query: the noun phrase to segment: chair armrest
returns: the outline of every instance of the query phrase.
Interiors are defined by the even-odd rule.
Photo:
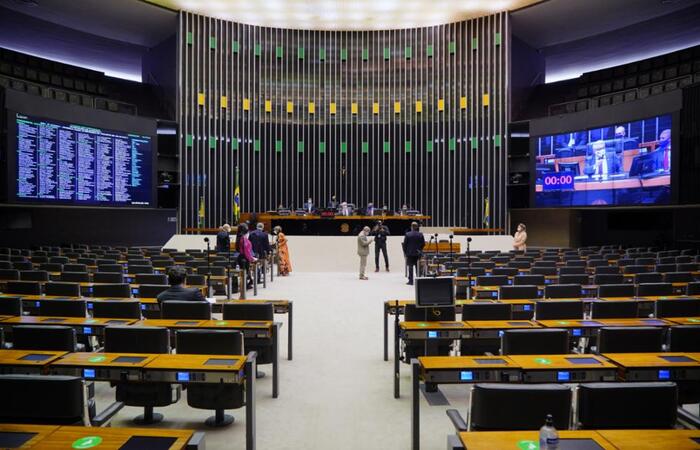
[[[93,426],[100,427],[107,426],[111,421],[114,416],[125,406],[123,402],[114,402],[99,414],[92,418],[91,422]]]
[[[205,450],[205,432],[195,432],[185,446],[185,450]]]
[[[465,421],[456,409],[450,409],[445,412],[450,419],[457,432],[467,432],[467,425]]]

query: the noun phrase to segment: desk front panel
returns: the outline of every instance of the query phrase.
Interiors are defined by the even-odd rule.
[[[399,322],[399,329],[402,339],[415,340],[440,339],[454,340],[471,337],[470,327],[465,322],[451,321],[443,322]]]
[[[537,322],[529,320],[521,320],[499,321],[493,320],[495,321],[469,321],[465,322],[468,326],[472,328],[472,338],[477,339],[499,339],[503,331],[509,329],[529,329],[542,328]]]
[[[159,355],[151,354],[123,353],[100,353],[79,352],[69,354],[64,357],[53,362],[48,369],[50,373],[56,375],[65,375],[81,377],[88,380],[118,382],[119,381],[142,381],[142,368],[154,360]]]
[[[624,381],[700,381],[700,354],[686,353],[607,353],[602,355],[619,367],[618,374],[619,378]]]
[[[144,367],[144,380],[152,382],[163,382],[187,384],[192,383],[243,383],[245,379],[244,367],[246,360],[246,355],[201,355],[169,354],[158,356]]]
[[[617,367],[599,356],[590,354],[568,354],[564,355],[510,355],[509,357],[513,362],[521,367],[522,373],[522,381],[526,383],[578,383],[612,381],[616,380]]]
[[[454,384],[459,383],[494,382],[518,382],[520,378],[520,369],[509,357],[469,356],[456,356],[450,357],[434,356],[418,357],[421,373],[421,377],[425,382]]]

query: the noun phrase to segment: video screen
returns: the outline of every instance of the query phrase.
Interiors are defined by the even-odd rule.
[[[64,122],[16,113],[16,183],[15,194],[17,201],[78,205],[105,206],[152,206],[153,200],[152,172],[153,168],[152,137]]]
[[[536,166],[535,205],[541,207],[598,206],[614,205],[665,204],[671,203],[671,146],[672,114],[666,114],[641,120],[617,123],[602,127],[536,138],[535,161]]]

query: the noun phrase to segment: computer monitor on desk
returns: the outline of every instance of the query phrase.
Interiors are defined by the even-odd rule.
[[[579,176],[580,174],[580,166],[578,162],[560,162],[558,163],[559,173],[566,172],[572,172],[574,177],[575,176]]]
[[[663,152],[659,151],[655,151],[650,153],[641,154],[635,157],[632,162],[629,173],[629,177],[651,177],[657,174],[659,167],[663,168],[663,164],[662,160]]]
[[[416,298],[416,306],[424,308],[447,307],[454,306],[455,304],[453,277],[426,277],[422,278],[416,278],[415,286]]]

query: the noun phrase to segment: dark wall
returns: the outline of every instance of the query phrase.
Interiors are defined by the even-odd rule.
[[[165,118],[174,119],[176,114],[177,70],[177,35],[174,33],[171,37],[165,40],[156,46],[147,50],[143,55],[142,62],[142,81],[152,86],[156,97],[162,104],[161,111],[166,111]]]
[[[518,120],[523,116],[527,117],[527,113],[536,87],[545,82],[545,60],[541,52],[530,46],[519,38],[512,36],[511,51],[511,114],[510,121]]]

